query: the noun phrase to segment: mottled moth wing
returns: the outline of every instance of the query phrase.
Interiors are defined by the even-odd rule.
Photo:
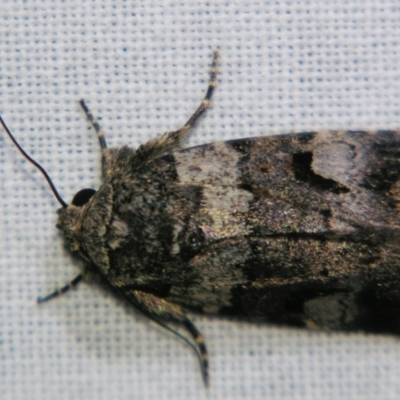
[[[83,241],[86,254],[112,285],[120,290],[136,305],[151,314],[156,309],[161,310],[162,317],[174,315],[175,311],[166,308],[178,306],[200,312],[230,315],[262,321],[315,328],[400,333],[399,268],[400,264],[399,231],[400,223],[399,210],[400,132],[342,132],[308,133],[214,143],[183,150],[171,150],[158,157],[137,161],[137,152],[128,148],[104,150],[103,155],[103,170],[105,183],[98,191],[85,214],[86,221],[90,221],[91,209],[97,226],[103,226],[102,237],[87,224]]]
[[[198,186],[200,194],[199,206],[181,232],[185,232],[178,244],[183,248],[190,243],[202,243],[201,248],[182,262],[190,265],[187,284],[182,287],[171,285],[167,296],[171,301],[206,312],[213,312],[278,323],[324,329],[355,330],[400,333],[399,255],[400,133],[393,131],[374,132],[322,132],[239,140],[203,146],[173,153],[180,184]]]

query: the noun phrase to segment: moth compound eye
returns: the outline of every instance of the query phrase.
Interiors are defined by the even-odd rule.
[[[96,192],[94,189],[86,188],[87,189],[83,189],[78,192],[77,192],[72,201],[72,204],[76,206],[80,207],[86,204]]]

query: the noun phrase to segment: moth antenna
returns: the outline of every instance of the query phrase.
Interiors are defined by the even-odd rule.
[[[65,209],[68,205],[60,196],[51,179],[43,167],[30,157],[23,149],[19,144],[11,133],[1,116],[0,117],[0,122],[6,132],[14,144],[23,156],[32,164],[41,171],[41,172],[48,183],[53,193],[58,201],[62,206]]]
[[[79,103],[84,112],[91,123],[97,134],[100,145],[100,146],[102,150],[107,148],[106,139],[105,141],[104,131],[101,129],[97,119],[95,119],[89,109],[86,105],[83,99],[82,98],[79,102]]]

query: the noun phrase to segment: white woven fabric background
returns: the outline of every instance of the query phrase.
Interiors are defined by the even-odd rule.
[[[28,153],[46,168],[64,199],[69,201],[78,189],[99,186],[99,145],[76,100],[84,97],[105,130],[109,146],[128,143],[135,146],[164,131],[179,127],[197,107],[206,89],[212,49],[219,47],[221,54],[219,82],[212,107],[193,132],[188,144],[275,133],[327,129],[382,129],[400,127],[400,0],[320,1],[185,1],[14,1],[2,0],[0,8],[0,113]],[[198,316],[194,319],[206,337],[211,357],[211,388],[204,389],[197,360],[189,347],[156,327],[101,289],[83,282],[75,292],[38,307],[36,298],[67,282],[79,272],[80,261],[70,257],[55,226],[57,203],[40,173],[24,160],[1,129],[0,134],[0,399],[8,399],[319,399],[400,399],[400,342],[397,338],[357,334],[319,333],[248,324]]]

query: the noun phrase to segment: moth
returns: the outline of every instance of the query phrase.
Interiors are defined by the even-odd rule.
[[[395,334],[400,334],[400,131],[363,132],[359,131],[312,132],[225,141],[183,149],[182,143],[192,127],[208,107],[215,87],[218,53],[214,52],[208,89],[200,106],[183,127],[151,140],[135,150],[129,147],[107,148],[104,133],[82,99],[80,104],[97,133],[102,151],[102,184],[98,190],[84,189],[78,192],[69,205],[61,198],[46,172],[24,152],[1,119],[2,125],[21,153],[43,173],[60,204],[57,225],[72,251],[80,255],[86,263],[84,270],[66,286],[38,300],[43,303],[77,285],[83,278],[98,279],[120,294],[135,307],[150,318],[170,330],[176,325],[187,330],[201,362],[203,378],[207,385],[209,377],[208,356],[204,339],[187,315],[187,311],[231,316],[255,321],[326,330],[362,331]]]

